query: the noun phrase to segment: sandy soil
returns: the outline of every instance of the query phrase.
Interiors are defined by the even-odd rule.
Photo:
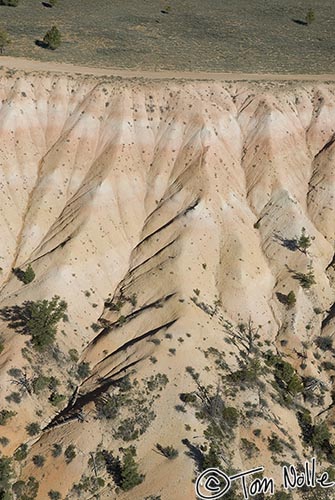
[[[169,71],[165,70],[159,71],[142,71],[106,68],[97,68],[85,66],[78,66],[66,63],[48,62],[3,56],[0,56],[0,65],[6,68],[17,70],[22,70],[27,72],[38,71],[64,73],[86,75],[91,75],[99,77],[104,76],[109,76],[125,78],[143,78],[153,80],[175,79],[190,80],[241,81],[318,81],[320,82],[335,81],[335,74],[322,74],[318,75],[312,74],[307,75],[303,74],[287,74],[265,73],[227,73],[205,72],[191,72]]]

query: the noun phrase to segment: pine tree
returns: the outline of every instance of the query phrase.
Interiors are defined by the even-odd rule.
[[[126,491],[131,489],[144,481],[144,476],[138,472],[138,465],[135,460],[136,452],[134,445],[128,448],[123,450],[124,456],[122,464],[121,477],[121,488]]]
[[[54,50],[60,46],[61,40],[61,34],[57,27],[53,26],[45,35],[43,39],[43,43],[44,43],[46,48],[53,50]]]
[[[56,333],[56,324],[62,319],[67,308],[66,302],[62,300],[58,296],[54,296],[50,301],[46,300],[41,300],[31,303],[29,309],[29,319],[27,323],[27,328],[28,332],[32,337],[32,342],[35,348],[42,350],[49,345],[51,345],[54,341]]]
[[[30,263],[24,273],[23,278],[22,280],[24,284],[27,284],[33,281],[35,277],[35,273]]]
[[[303,226],[301,233],[301,234],[297,242],[297,246],[300,251],[304,253],[306,253],[306,251],[311,245],[311,241],[310,237],[306,234],[306,230]]]
[[[6,46],[10,43],[10,40],[8,35],[6,31],[0,28],[0,54],[3,54]]]
[[[313,10],[314,9],[309,9],[306,14],[306,22],[308,25],[312,23],[315,19],[315,14]]]

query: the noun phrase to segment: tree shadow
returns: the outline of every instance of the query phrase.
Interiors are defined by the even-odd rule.
[[[19,333],[24,334],[28,334],[28,323],[31,318],[31,307],[33,303],[32,301],[26,301],[21,305],[8,306],[0,309],[0,318],[8,323],[8,327],[15,330]]]
[[[181,440],[183,441],[182,442],[188,449],[189,450],[184,453],[193,460],[196,464],[199,471],[201,471],[203,466],[204,460],[204,456],[200,449],[194,445],[186,438]]]
[[[37,40],[39,39],[35,40],[35,45],[37,45],[39,47],[46,49],[48,49],[48,45],[44,42],[41,40]]]
[[[273,239],[278,242],[284,247],[290,250],[290,251],[294,251],[299,250],[298,243],[297,239],[295,238],[290,239],[284,237],[278,233],[275,233]]]
[[[300,19],[296,19],[292,18],[291,20],[295,23],[299,25],[307,26],[309,24],[305,21]]]
[[[279,292],[276,292],[277,299],[280,300],[278,301],[284,305],[287,305],[288,299],[287,300],[287,295],[283,294]]]

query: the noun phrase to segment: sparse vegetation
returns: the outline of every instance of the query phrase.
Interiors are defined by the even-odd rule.
[[[4,29],[0,28],[0,53],[2,56],[4,52],[6,47],[10,42],[10,39],[8,34]]]
[[[62,446],[60,444],[56,443],[54,443],[51,452],[53,457],[55,458],[61,455],[62,453]]]
[[[308,25],[315,21],[315,13],[313,9],[308,9],[305,19]]]
[[[137,464],[135,460],[136,454],[136,450],[134,446],[130,446],[129,448],[123,449],[123,459],[121,467],[121,477],[120,486],[124,491],[128,491],[144,481],[144,475],[139,473]]]
[[[26,430],[29,435],[32,436],[37,435],[40,431],[40,425],[36,422],[32,422],[26,426]]]
[[[36,467],[43,467],[45,462],[45,457],[43,455],[37,454],[39,455],[34,455],[32,459],[33,462]]]
[[[27,481],[20,480],[14,483],[12,489],[16,496],[17,500],[32,500],[36,498],[39,488],[39,483],[34,477],[30,476]]]
[[[78,366],[77,371],[78,378],[82,380],[88,377],[90,373],[90,367],[88,362],[81,362]]]
[[[15,268],[14,267],[13,272],[17,278],[25,284],[29,284],[31,282],[35,279],[35,273],[31,265],[30,263],[25,271],[19,268]]]
[[[65,450],[64,454],[66,459],[66,463],[69,464],[76,456],[75,446],[71,444]]]
[[[290,308],[294,306],[296,302],[296,297],[294,291],[291,290],[287,295],[286,298],[286,305]]]
[[[28,446],[26,443],[22,443],[17,449],[14,454],[14,459],[17,461],[21,461],[26,459],[28,454]]]
[[[311,246],[311,239],[306,233],[306,229],[303,227],[301,231],[301,235],[300,236],[297,240],[297,244],[296,242],[297,247],[301,252],[306,253],[307,249]]]
[[[55,50],[56,49],[60,46],[61,42],[61,34],[57,27],[56,26],[52,26],[52,27],[45,35],[43,39],[43,42],[46,48],[51,50]]]
[[[0,0],[0,5],[16,7],[19,3],[19,0]]]
[[[16,415],[16,412],[14,411],[4,409],[0,411],[0,425],[6,425],[9,420]]]
[[[330,336],[326,336],[324,337],[320,336],[316,338],[315,343],[317,346],[319,348],[324,351],[328,351],[332,350],[333,344],[333,340]]]
[[[307,273],[298,272],[294,272],[293,275],[294,279],[298,280],[302,288],[307,289],[309,289],[312,285],[316,284],[314,272],[313,271],[311,265],[310,266],[309,264]]]
[[[52,500],[61,500],[61,495],[58,491],[52,490],[51,489],[48,493],[49,498]]]
[[[12,462],[10,458],[3,456],[0,459],[0,498],[3,500],[11,500],[11,496],[9,496],[10,486],[10,482],[13,476]]]
[[[171,459],[175,459],[178,455],[178,450],[174,448],[174,447],[170,445],[165,447],[157,443],[156,446],[157,450],[163,455],[167,458],[171,460]]]

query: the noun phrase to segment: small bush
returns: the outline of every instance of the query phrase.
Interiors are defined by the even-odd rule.
[[[62,453],[62,446],[60,444],[56,443],[54,443],[52,449],[51,453],[54,458],[55,458],[61,455]]]
[[[282,453],[283,451],[283,446],[280,440],[277,435],[272,433],[271,437],[269,438],[268,439],[268,449],[274,453]]]
[[[141,483],[142,483],[144,479],[144,475],[140,474],[138,470],[138,466],[135,460],[136,450],[134,446],[130,446],[129,448],[123,450],[124,456],[121,468],[121,476],[120,487],[125,491],[129,490]]]
[[[17,449],[14,454],[14,459],[17,461],[21,461],[26,459],[28,454],[28,445],[24,443],[17,448]]]
[[[66,396],[58,393],[59,392],[51,392],[53,393],[49,396],[49,400],[50,402],[53,406],[57,406],[61,404],[66,398]]]
[[[58,491],[50,490],[48,493],[49,498],[52,500],[61,500],[61,495]]]
[[[80,379],[84,379],[88,377],[90,373],[90,367],[88,362],[81,362],[78,366],[77,370],[77,374]]]
[[[19,0],[0,0],[0,5],[16,7],[19,3]]]
[[[33,380],[32,384],[33,390],[35,394],[39,394],[42,391],[47,388],[50,380],[49,378],[42,375],[39,376]]]
[[[15,268],[14,267],[13,272],[17,278],[25,284],[29,284],[31,282],[35,279],[35,273],[30,263],[25,271],[24,271],[19,268]]]
[[[324,337],[320,336],[316,338],[315,342],[318,348],[319,347],[321,350],[326,351],[331,350],[333,345],[333,339],[329,336]]]
[[[40,431],[40,425],[36,422],[32,422],[26,426],[26,430],[29,435],[32,436],[37,435]]]
[[[9,439],[4,436],[3,436],[1,437],[0,438],[0,444],[4,447],[6,447],[9,443],[10,442]]]
[[[312,285],[316,284],[315,278],[314,274],[312,270],[309,270],[308,273],[295,272],[293,276],[295,279],[299,281],[302,288],[309,289]]]
[[[175,459],[178,455],[179,454],[177,449],[176,449],[172,446],[171,445],[164,447],[158,443],[157,442],[156,447],[166,458],[170,459]]]
[[[55,50],[56,49],[60,46],[61,42],[61,34],[57,27],[53,26],[45,35],[43,39],[43,43],[45,44],[45,47],[51,50]]]
[[[14,391],[16,392],[13,392],[9,395],[4,398],[9,402],[13,402],[17,404],[20,404],[22,399],[22,395],[18,392]]]
[[[39,487],[39,483],[38,482],[34,477],[30,476],[27,481],[20,480],[14,483],[12,489],[18,499],[23,500],[31,500],[36,498],[38,491]]]
[[[71,462],[76,456],[76,453],[74,445],[73,446],[72,444],[68,446],[65,451],[64,454],[66,458],[66,462],[67,464]]]
[[[34,455],[32,459],[33,462],[35,466],[39,467],[43,467],[45,462],[45,457],[42,455]]]
[[[312,23],[315,19],[315,14],[313,9],[309,9],[306,14],[306,19],[305,17],[306,22],[308,25]]]
[[[286,305],[290,308],[294,306],[296,302],[296,297],[294,291],[291,291],[287,294],[286,299]]]
[[[0,425],[6,425],[9,420],[17,414],[15,413],[17,412],[4,409],[0,411]]]

